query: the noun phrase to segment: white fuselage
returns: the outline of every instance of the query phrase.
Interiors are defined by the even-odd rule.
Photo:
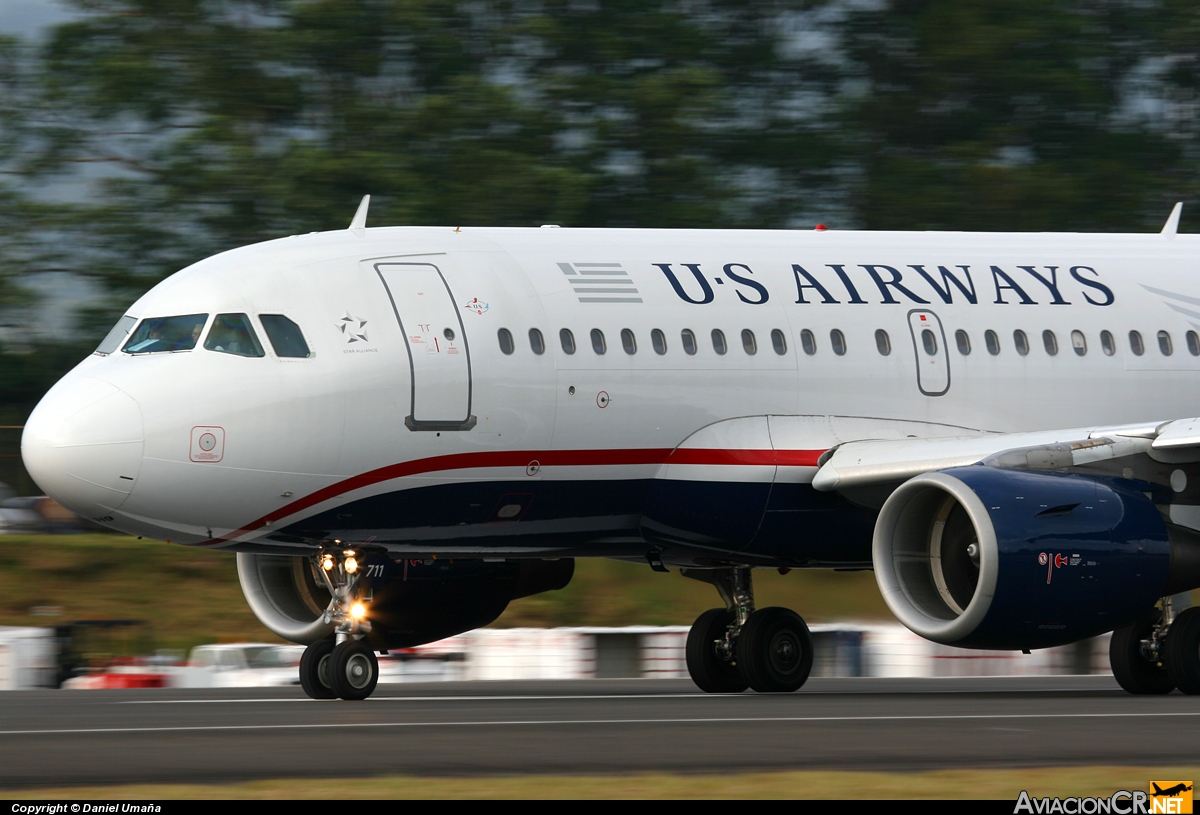
[[[663,230],[380,228],[294,237],[239,249],[201,261],[158,284],[127,311],[135,319],[200,314],[247,314],[266,352],[259,358],[207,350],[93,355],[52,388],[28,422],[22,450],[31,474],[48,493],[81,514],[128,533],[233,549],[302,546],[327,538],[377,540],[397,552],[530,554],[549,549],[613,555],[646,551],[646,506],[686,495],[710,504],[713,485],[755,484],[803,491],[823,450],[861,438],[951,435],[1126,423],[1197,414],[1200,402],[1200,338],[1200,279],[1192,236]],[[263,333],[263,315],[284,314],[303,331],[311,356],[279,358]],[[787,540],[757,544],[758,555],[787,557]],[[610,489],[617,508],[602,523],[594,520]],[[685,489],[645,497],[656,480]],[[531,328],[541,332],[544,353],[531,348]],[[606,353],[593,350],[593,330],[602,332]],[[1000,353],[989,353],[986,331],[995,331]],[[564,329],[574,337],[573,355],[559,341]],[[1140,334],[1144,353],[1131,351],[1131,331]],[[1016,350],[1015,331],[1027,337],[1027,354]],[[696,353],[685,352],[684,332],[694,335]],[[723,332],[725,354],[716,351],[713,331]],[[722,550],[720,534],[702,546]]]

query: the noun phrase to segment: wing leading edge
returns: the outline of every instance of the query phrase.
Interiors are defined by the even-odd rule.
[[[954,467],[982,464],[1003,468],[1086,472],[1134,478],[1171,487],[1179,503],[1200,503],[1200,483],[1196,483],[1196,501],[1192,499],[1187,469],[1179,471],[1180,464],[1194,464],[1200,453],[1200,417],[1139,424],[928,439],[870,440],[844,442],[821,455],[812,485],[818,491],[843,491],[897,484],[922,473]]]

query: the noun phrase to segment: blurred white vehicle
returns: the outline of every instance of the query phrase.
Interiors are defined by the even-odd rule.
[[[299,683],[298,664],[304,647],[263,643],[239,643],[199,646],[193,649],[187,665],[172,671],[172,685],[178,687],[200,688],[211,687],[246,687],[291,685]]]

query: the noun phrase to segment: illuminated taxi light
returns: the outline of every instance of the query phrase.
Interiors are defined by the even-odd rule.
[[[358,565],[357,560],[353,557],[347,557],[344,563],[345,569],[348,574],[353,574],[357,571]]]
[[[366,607],[360,602],[355,602],[350,609],[350,614],[355,620],[362,620],[366,613]]]
[[[327,557],[322,562],[322,568],[327,571],[331,571],[334,567],[334,563],[332,559]]]

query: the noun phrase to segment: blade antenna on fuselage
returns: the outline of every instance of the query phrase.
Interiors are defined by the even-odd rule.
[[[1182,202],[1177,202],[1171,212],[1160,234],[1172,237],[1177,234],[1178,227],[1180,219],[1182,207]]]
[[[359,234],[365,229],[370,200],[370,195],[364,195],[360,204],[351,222],[349,229]]]

